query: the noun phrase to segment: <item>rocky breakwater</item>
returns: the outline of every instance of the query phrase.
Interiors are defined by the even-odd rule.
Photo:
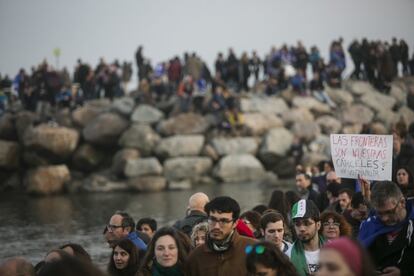
[[[388,134],[393,124],[403,118],[407,124],[414,122],[414,111],[406,106],[408,86],[414,83],[413,79],[408,78],[395,81],[389,94],[382,94],[366,82],[345,80],[341,89],[327,89],[327,93],[336,105],[335,109],[310,97],[302,97],[287,89],[278,96],[267,97],[260,93],[248,93],[240,97],[240,107],[243,114],[245,129],[241,136],[231,137],[218,131],[211,114],[184,113],[176,115],[167,114],[173,109],[167,105],[153,106],[135,103],[132,97],[124,97],[111,102],[105,99],[93,100],[74,110],[62,109],[55,114],[54,123],[43,121],[37,114],[26,111],[7,113],[0,118],[0,191],[15,190],[44,195],[57,193],[85,191],[92,192],[129,191],[143,192],[170,189],[186,189],[196,185],[206,185],[218,182],[231,183],[250,181],[264,181],[276,183],[278,178],[294,176],[295,158],[292,154],[292,144],[301,141],[303,150],[301,164],[315,164],[330,157],[329,133],[360,133],[364,125],[369,124],[373,133]]]

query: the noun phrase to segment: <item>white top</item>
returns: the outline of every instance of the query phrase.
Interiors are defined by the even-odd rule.
[[[304,252],[306,260],[308,267],[308,269],[310,273],[314,273],[318,271],[319,267],[318,263],[319,261],[319,257],[320,249],[319,249],[315,251],[308,251],[304,250]]]

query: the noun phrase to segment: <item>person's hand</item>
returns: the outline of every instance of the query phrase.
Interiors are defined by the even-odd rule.
[[[384,272],[380,275],[385,276],[400,276],[400,269],[394,266],[390,267],[388,267],[384,268],[382,272]]]
[[[370,201],[371,190],[370,189],[370,181],[369,181],[363,177],[359,175],[358,176],[358,183],[359,183],[362,194],[366,200]]]

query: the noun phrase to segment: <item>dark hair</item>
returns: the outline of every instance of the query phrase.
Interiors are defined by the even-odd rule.
[[[108,272],[112,275],[134,275],[138,270],[140,262],[139,253],[138,249],[132,241],[128,239],[121,239],[123,240],[116,241],[112,250],[110,261],[108,265]],[[128,252],[129,256],[128,265],[124,269],[120,270],[116,268],[114,258],[113,258],[116,246],[117,247],[119,247],[127,252]]]
[[[340,236],[352,237],[352,227],[347,221],[344,216],[334,211],[325,211],[320,215],[321,226],[319,230],[319,234],[322,235],[323,229],[323,223],[328,221],[331,218],[340,224],[339,228],[340,232]]]
[[[55,262],[45,264],[42,268],[38,274],[38,276],[57,276],[55,275],[64,276],[102,276],[106,275],[91,263],[83,261],[80,259],[73,257],[69,255],[64,257],[60,260]]]
[[[285,196],[287,207],[287,213],[290,213],[292,208],[294,204],[300,200],[300,198],[298,194],[296,192],[292,191],[287,191],[285,192]]]
[[[252,211],[247,211],[240,215],[240,218],[246,218],[251,224],[255,229],[259,229],[260,227],[260,222],[261,216],[258,212]]]
[[[371,193],[371,201],[372,205],[376,208],[383,205],[387,200],[393,200],[398,201],[401,197],[402,199],[403,195],[398,185],[391,181],[381,181],[376,183],[375,184]]]
[[[283,215],[277,211],[272,211],[265,214],[261,217],[260,224],[261,229],[264,231],[269,223],[274,223],[278,221],[282,221],[285,229],[286,227],[286,222]]]
[[[354,194],[351,201],[351,207],[355,209],[357,209],[358,208],[360,204],[367,205],[367,201],[366,203],[364,196],[363,197],[362,192],[358,192]]]
[[[52,253],[57,253],[60,257],[61,259],[65,257],[69,257],[71,255],[69,254],[65,251],[61,249],[53,249],[49,251],[48,251],[45,257],[45,260],[47,256]]]
[[[260,213],[262,216],[263,212],[265,212],[268,208],[269,207],[263,204],[259,204],[252,208],[252,212],[253,211]]]
[[[278,276],[294,276],[298,275],[293,265],[290,261],[288,257],[274,244],[266,241],[262,241],[255,244],[252,251],[246,256],[246,266],[248,273],[252,274],[256,274],[256,264],[260,264],[268,268],[276,270]],[[259,246],[263,246],[265,250],[261,253],[257,253],[255,249]]]
[[[155,219],[148,217],[144,218],[142,218],[137,222],[136,229],[140,231],[141,226],[145,224],[146,224],[150,227],[152,231],[156,231],[157,229],[157,223]]]
[[[351,189],[347,188],[342,188],[344,189],[340,189],[338,193],[338,195],[339,197],[339,194],[344,193],[345,193],[350,197],[348,198],[352,199],[354,193]]]
[[[73,251],[74,252],[74,256],[81,259],[85,261],[92,262],[91,258],[87,251],[80,245],[75,243],[66,243],[58,248],[63,250],[66,247],[70,247]]]
[[[187,246],[182,243],[183,237],[178,230],[172,227],[163,227],[157,230],[148,246],[147,251],[143,260],[140,270],[143,271],[147,271],[151,272],[151,268],[155,257],[155,245],[159,238],[165,236],[170,235],[175,241],[177,246],[178,254],[177,266],[183,271],[186,260],[189,253]],[[190,244],[189,248],[191,248],[191,240]]]
[[[310,181],[311,180],[311,176],[309,174],[302,172],[295,175],[298,176],[302,175],[306,178],[305,179]]]
[[[116,211],[114,215],[118,215],[122,216],[122,222],[121,224],[123,228],[130,227],[131,230],[129,231],[131,232],[135,230],[135,223],[133,219],[127,212],[121,211]]]
[[[285,194],[283,191],[279,190],[276,190],[272,192],[271,198],[268,205],[270,209],[272,209],[276,210],[282,214],[286,221],[287,217],[286,216],[288,212],[287,202],[286,201]]]
[[[409,167],[407,166],[400,166],[400,168],[399,166],[395,172],[395,177],[397,176],[397,172],[401,169],[403,169],[407,172],[408,176],[408,187],[411,188],[414,184],[414,178],[413,173]],[[398,185],[397,181],[396,184]]]
[[[240,207],[236,200],[230,197],[226,196],[220,196],[215,198],[206,204],[204,208],[206,213],[209,215],[211,211],[216,211],[220,213],[232,213],[232,217],[235,222],[239,217],[240,213]]]

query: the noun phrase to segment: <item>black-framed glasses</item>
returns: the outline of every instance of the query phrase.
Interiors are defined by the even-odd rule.
[[[245,252],[247,255],[253,252],[253,250],[257,253],[255,254],[259,254],[259,255],[264,253],[265,249],[266,249],[265,246],[261,245],[247,245],[245,249]]]
[[[118,228],[123,228],[123,226],[121,225],[113,225],[109,224],[105,227],[109,230],[107,231],[114,231]]]
[[[228,219],[224,218],[219,219],[213,216],[209,216],[207,222],[211,225],[215,225],[217,223],[221,226],[223,226],[232,222],[234,221],[232,219]]]
[[[327,222],[329,221],[323,223],[324,228],[325,227],[339,227],[340,225],[340,223],[338,222]]]
[[[378,211],[377,209],[376,213],[378,217],[392,216],[395,215],[397,209],[402,199],[401,197],[397,202],[394,208],[393,208],[389,210],[383,211]]]
[[[294,220],[293,224],[297,227],[299,227],[303,225],[307,227],[313,225],[311,224],[315,224],[315,221],[314,221],[307,219],[297,219],[295,220]]]

